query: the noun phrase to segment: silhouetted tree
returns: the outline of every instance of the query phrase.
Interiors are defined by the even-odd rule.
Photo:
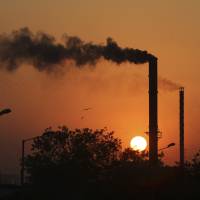
[[[193,159],[192,157],[191,161],[186,161],[185,163],[185,167],[186,173],[190,176],[191,176],[195,179],[199,181],[200,181],[200,149],[198,152],[194,154]]]
[[[137,166],[142,165],[146,165],[148,162],[148,152],[146,151],[138,152],[140,151],[134,151],[134,150],[130,148],[125,148],[127,149],[124,149],[121,155],[121,159],[119,160],[123,161],[130,162],[134,165]]]
[[[65,195],[70,199],[82,200],[83,199],[125,199],[132,199],[133,195],[135,198],[146,199],[152,192],[159,191],[166,191],[162,188],[168,188],[176,178],[176,172],[172,169],[162,167],[162,161],[156,170],[149,167],[148,156],[148,151],[141,152],[135,151],[129,148],[122,150],[120,139],[114,137],[114,133],[106,130],[107,129],[93,130],[88,128],[71,130],[65,127],[60,127],[55,131],[50,128],[46,129],[42,135],[33,141],[31,154],[27,155],[25,159],[25,164],[26,170],[29,175],[30,181],[34,190],[32,196],[36,195],[34,199],[58,199]],[[161,162],[162,153],[160,159]]]
[[[121,141],[113,136],[114,132],[109,132],[105,129],[92,131],[94,130],[86,128],[84,129],[76,129],[73,131],[65,127],[59,127],[59,130],[54,131],[50,128],[46,129],[42,136],[35,139],[32,145],[32,153],[25,158],[25,164],[27,173],[30,175],[30,182],[38,188],[46,189],[51,192],[50,188],[59,190],[59,194],[62,194],[62,191],[68,192],[68,195],[83,195],[83,193],[87,192],[87,188],[95,187],[101,180],[105,179],[106,171],[112,163],[118,159],[121,149]],[[78,193],[74,193],[75,191],[79,191]]]

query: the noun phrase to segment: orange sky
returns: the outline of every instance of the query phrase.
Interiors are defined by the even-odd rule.
[[[157,56],[159,60],[159,75],[186,86],[185,112],[186,156],[188,159],[200,146],[199,128],[198,124],[200,104],[199,73],[199,56],[200,30],[199,21],[200,15],[199,10],[200,2],[196,0],[171,0],[167,1],[147,0],[136,1],[132,0],[60,0],[56,1],[46,0],[41,1],[9,0],[0,2],[0,32],[6,32],[26,26],[35,31],[41,30],[55,35],[59,40],[63,33],[80,36],[83,40],[104,43],[107,37],[111,36],[123,47],[127,46],[135,48],[145,49]],[[148,70],[147,65],[124,64],[120,66],[102,60],[93,70],[87,67],[81,71],[69,65],[65,75],[51,76],[37,72],[30,66],[23,66],[17,71],[11,74],[1,71],[0,76],[1,80],[0,89],[0,107],[12,107],[13,113],[0,119],[0,130],[1,134],[0,145],[0,158],[1,162],[0,171],[15,172],[19,157],[21,139],[40,134],[46,128],[50,126],[66,125],[71,128],[81,127],[102,128],[106,126],[111,130],[115,131],[117,136],[121,138],[124,146],[128,146],[130,139],[137,134],[145,136],[144,132],[148,130]],[[171,142],[175,142],[177,146],[166,151],[165,161],[171,164],[178,159],[178,138],[179,134],[178,119],[179,112],[178,107],[178,92],[168,92],[159,90],[159,129],[163,132],[163,136],[159,143],[160,148]],[[94,108],[84,114],[81,109],[88,106]],[[86,116],[84,120],[79,119],[82,115]]]

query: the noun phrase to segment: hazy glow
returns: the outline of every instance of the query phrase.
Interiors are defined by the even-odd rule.
[[[132,138],[130,144],[131,148],[136,151],[143,151],[145,150],[147,146],[147,142],[145,138],[141,136],[136,136]]]
[[[200,0],[171,0],[167,1],[153,0],[134,1],[128,0],[123,1],[109,0],[68,0],[52,1],[46,0],[40,1],[10,0],[2,1],[0,8],[0,34],[27,26],[33,31],[43,31],[53,35],[60,39],[63,33],[80,36],[84,41],[91,41],[95,43],[105,43],[105,39],[110,36],[123,47],[131,47],[146,50],[156,55],[159,59],[158,66],[159,76],[173,81],[185,87],[185,131],[186,159],[189,160],[200,147],[199,133],[200,129],[198,120],[200,116],[200,97],[199,76],[200,70],[199,49],[199,41],[200,29],[199,22],[200,14],[199,10]],[[138,66],[125,63],[119,66],[109,62],[101,61],[96,67],[79,69],[67,68],[67,74],[60,76],[40,73],[29,66],[23,66],[17,71],[10,74],[0,70],[0,85],[1,109],[9,107],[13,112],[0,118],[0,158],[1,162],[0,171],[5,173],[5,170],[18,173],[19,161],[21,154],[21,140],[30,137],[41,134],[44,129],[50,126],[55,128],[60,125],[65,125],[72,129],[87,127],[95,129],[105,127],[115,131],[115,136],[121,138],[124,149],[130,145],[131,129],[140,134],[148,130],[149,123],[148,114],[148,64]],[[158,89],[158,127],[164,135],[158,144],[160,148],[171,142],[179,143],[179,96],[178,91],[170,92]],[[165,154],[164,161],[168,164],[172,164],[179,159],[179,149],[177,144],[173,151],[169,151]],[[82,109],[88,106],[94,108],[89,112],[83,112]],[[80,119],[84,114],[84,120]]]

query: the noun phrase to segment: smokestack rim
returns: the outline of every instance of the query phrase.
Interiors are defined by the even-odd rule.
[[[180,91],[184,91],[184,87],[179,87],[179,91],[182,92]]]

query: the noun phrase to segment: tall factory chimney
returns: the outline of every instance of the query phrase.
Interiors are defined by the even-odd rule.
[[[184,89],[182,86],[179,90],[180,106],[180,167],[183,168],[184,168]]]
[[[149,161],[151,166],[156,166],[158,162],[158,123],[157,104],[157,92],[158,94],[157,88],[158,86],[157,81],[157,58],[154,58],[149,61]]]

